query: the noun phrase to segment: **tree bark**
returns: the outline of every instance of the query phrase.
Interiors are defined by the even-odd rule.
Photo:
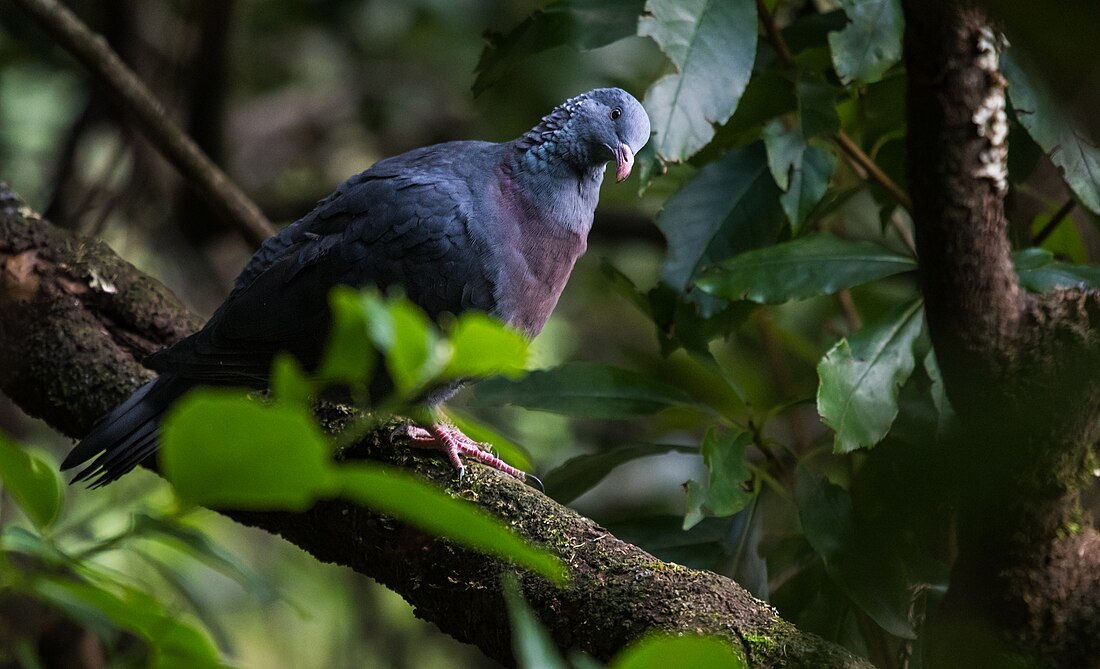
[[[538,576],[519,574],[525,596],[562,649],[578,648],[604,661],[647,632],[715,634],[730,640],[755,667],[870,667],[868,663],[815,636],[801,632],[728,578],[663,562],[632,545],[619,541],[598,525],[500,472],[471,464],[462,483],[455,483],[447,464],[391,447],[385,434],[374,434],[338,455],[346,459],[365,458],[406,465],[508,523],[523,537],[557,554],[569,569],[570,585],[560,590]],[[122,400],[152,374],[137,362],[150,352],[195,330],[201,322],[177,302],[170,292],[123,261],[101,243],[74,236],[39,218],[0,182],[0,388],[31,416],[39,417],[71,437],[83,435],[97,417]],[[219,510],[235,520],[280,535],[321,560],[345,565],[395,590],[414,606],[417,615],[505,664],[513,664],[508,618],[501,592],[501,577],[517,570],[497,560],[458,547],[349,502],[323,499],[306,513]],[[334,407],[320,417],[328,426],[339,425],[347,415]]]
[[[949,398],[960,419],[944,466],[955,473],[958,515],[958,553],[939,625],[940,665],[959,666],[961,656],[986,667],[992,655],[1020,655],[1045,667],[1094,667],[1100,646],[1100,540],[1081,510],[1079,494],[1092,480],[1094,445],[1100,437],[1100,378],[1094,372],[1100,359],[1097,331],[1100,297],[1094,290],[1059,290],[1037,296],[1022,291],[1012,265],[1003,203],[1007,188],[1007,119],[1005,113],[1005,82],[997,68],[1003,42],[982,10],[964,3],[905,0],[905,60],[908,73],[908,170],[929,328]]]

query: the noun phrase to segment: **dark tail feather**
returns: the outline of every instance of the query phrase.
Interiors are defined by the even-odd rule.
[[[170,405],[192,386],[189,382],[171,375],[163,375],[149,382],[137,390],[124,402],[96,422],[87,436],[75,446],[61,465],[62,470],[72,469],[92,459],[90,464],[78,473],[72,483],[90,479],[92,487],[100,487],[117,479],[131,470],[155,452],[159,445],[160,418]]]

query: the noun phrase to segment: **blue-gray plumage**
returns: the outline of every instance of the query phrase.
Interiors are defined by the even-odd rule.
[[[504,143],[461,141],[429,146],[383,160],[343,183],[310,213],[265,242],[239,275],[229,296],[200,331],[144,361],[160,375],[103,418],[64,460],[65,470],[94,459],[73,481],[92,478],[97,486],[113,481],[156,452],[159,418],[175,399],[198,384],[266,388],[273,357],[282,350],[295,355],[307,370],[318,364],[328,332],[327,292],[335,285],[401,287],[407,297],[433,317],[470,310],[485,311],[534,336],[545,326],[578,257],[584,253],[607,161],[615,161],[617,181],[629,176],[635,153],[648,141],[649,119],[637,100],[619,88],[596,89],[564,102],[518,139]],[[461,474],[460,452],[522,476],[480,449],[451,425],[434,425],[429,429],[409,428],[413,441],[442,447]],[[428,396],[432,406],[447,399],[456,388],[443,388]]]

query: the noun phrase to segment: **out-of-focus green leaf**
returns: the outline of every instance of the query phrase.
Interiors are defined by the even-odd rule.
[[[915,367],[914,346],[923,326],[923,305],[919,300],[896,307],[881,320],[865,327],[846,340],[842,340],[830,350],[818,365],[820,380],[817,403],[820,416],[835,432],[835,451],[844,453],[874,446],[886,435],[898,412],[898,391]]]
[[[851,499],[847,491],[821,477],[816,477],[799,467],[796,494],[802,526],[807,540],[822,559],[829,577],[869,616],[887,632],[901,638],[914,639],[917,631],[908,617],[911,593],[898,553],[871,545],[858,531]]]
[[[389,346],[384,350],[387,367],[399,393],[408,397],[441,372],[448,359],[446,346],[441,343],[437,330],[423,310],[403,298],[389,301],[388,308],[395,335]]]
[[[39,528],[49,526],[58,516],[64,498],[62,484],[56,468],[38,457],[30,453],[0,434],[0,480],[7,491],[32,522]]]
[[[188,394],[172,408],[163,426],[161,460],[165,475],[183,499],[196,504],[237,508],[276,508],[304,510],[320,495],[330,489],[328,469],[329,445],[306,409],[282,404],[265,404],[232,391],[218,390],[199,390]]]
[[[135,589],[118,587],[120,595],[89,583],[50,577],[41,577],[32,584],[34,593],[64,610],[78,620],[90,622],[95,626],[102,626],[102,616],[108,618],[114,625],[137,634],[149,644],[151,655],[146,666],[159,669],[216,668],[228,667],[220,659],[213,645],[203,632],[174,613],[170,613],[151,597]]]
[[[687,509],[682,528],[687,530],[699,523],[705,517],[720,517],[734,515],[753,499],[754,493],[743,486],[752,476],[745,461],[745,450],[752,441],[751,434],[720,435],[712,427],[705,436],[700,449],[709,472],[708,480],[704,485],[692,480],[687,483]]]
[[[286,353],[279,353],[273,360],[270,387],[273,395],[278,401],[291,405],[305,405],[313,391],[312,384],[296,358]]]
[[[724,124],[734,112],[749,80],[756,54],[757,36],[756,8],[752,0],[724,0],[720,3],[704,0],[647,0],[645,14],[638,24],[638,34],[652,37],[677,68],[677,72],[664,76],[652,85],[646,94],[644,104],[652,120],[655,148],[664,159],[675,162],[688,158],[707,144],[715,134],[714,124]]]
[[[588,50],[603,46],[635,34],[639,17],[644,9],[644,0],[557,0],[536,11],[516,27],[505,34],[491,34],[476,67],[476,78],[472,89],[477,96],[498,81],[506,70],[525,58],[551,48],[567,45],[579,50]]]
[[[527,408],[589,418],[619,418],[652,414],[670,407],[699,407],[696,403],[681,390],[633,371],[591,363],[570,363],[553,369],[532,372],[520,380],[489,379],[474,386],[473,400],[481,406],[498,406],[513,404]]]
[[[268,582],[243,561],[220,545],[199,529],[174,521],[140,512],[134,516],[134,533],[144,537],[159,540],[167,539],[173,545],[205,564],[236,581],[251,594],[257,596],[261,602],[267,603],[277,600],[279,596]]]
[[[1028,290],[1037,293],[1048,291],[1058,287],[1086,288],[1100,288],[1100,266],[1089,264],[1074,264],[1054,261],[1054,255],[1049,251],[1038,248],[1032,248],[1013,253],[1013,260],[1021,285]]]
[[[758,142],[746,147],[734,149],[718,160],[705,166],[673,196],[667,202],[657,218],[657,224],[668,241],[669,253],[662,272],[662,279],[676,290],[684,290],[699,271],[737,254],[773,243],[783,224],[783,214],[778,201],[779,191],[770,175],[763,143]]]
[[[827,234],[808,236],[739,255],[707,273],[696,282],[703,291],[731,299],[748,299],[756,302],[775,303],[824,295],[881,278],[916,269],[916,262],[912,257],[896,253],[872,242],[843,240]]]
[[[615,657],[608,666],[609,669],[667,669],[672,666],[681,669],[742,669],[746,667],[744,660],[735,649],[732,642],[714,637],[696,636],[676,636],[650,635],[633,644]]]
[[[669,444],[640,444],[592,454],[587,454],[574,457],[548,473],[543,478],[546,494],[562,504],[567,504],[599,483],[611,470],[628,461],[673,452],[694,453],[698,450],[694,447]]]
[[[870,83],[880,80],[888,69],[900,60],[902,49],[902,36],[904,28],[904,21],[899,0],[840,0],[840,4],[851,22],[842,30],[830,33],[828,39],[832,53],[834,66],[839,77],[847,85],[854,83]]]
[[[453,355],[443,371],[443,376],[448,378],[481,377],[499,374],[512,378],[523,376],[528,355],[528,342],[524,334],[483,313],[469,312],[461,315],[448,337],[453,347]]]
[[[1018,119],[1034,140],[1060,169],[1067,184],[1085,207],[1095,213],[1100,213],[1100,149],[1086,142],[1065,114],[1062,105],[1044,90],[1038,80],[1009,52],[1001,55],[1001,71],[1009,82],[1008,96]]]
[[[344,285],[332,290],[329,296],[332,320],[323,358],[317,372],[318,377],[323,381],[341,383],[356,386],[369,382],[375,359],[375,351],[370,345],[368,315],[360,292]]]
[[[568,669],[569,665],[559,653],[551,637],[524,599],[515,578],[509,577],[504,580],[504,593],[512,629],[512,643],[514,655],[520,669]]]
[[[526,542],[499,520],[488,515],[466,501],[451,497],[432,485],[404,471],[375,464],[349,464],[337,468],[333,474],[340,496],[365,505],[439,536],[488,554],[498,556],[544,576],[558,584],[563,584],[566,578],[564,568],[557,557]]]
[[[805,140],[832,135],[839,129],[840,123],[836,107],[836,99],[839,89],[819,76],[801,75],[794,86],[798,105],[798,131]]]

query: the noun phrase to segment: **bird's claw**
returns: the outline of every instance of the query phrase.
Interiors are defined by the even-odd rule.
[[[454,468],[460,481],[464,475],[465,469],[460,456],[464,455],[523,481],[534,480],[539,490],[543,489],[541,482],[537,478],[509,465],[491,453],[491,445],[472,440],[453,425],[446,423],[436,423],[427,429],[411,424],[406,424],[394,430],[390,437],[392,443],[396,437],[405,437],[411,446],[421,448],[430,448],[442,450]]]

